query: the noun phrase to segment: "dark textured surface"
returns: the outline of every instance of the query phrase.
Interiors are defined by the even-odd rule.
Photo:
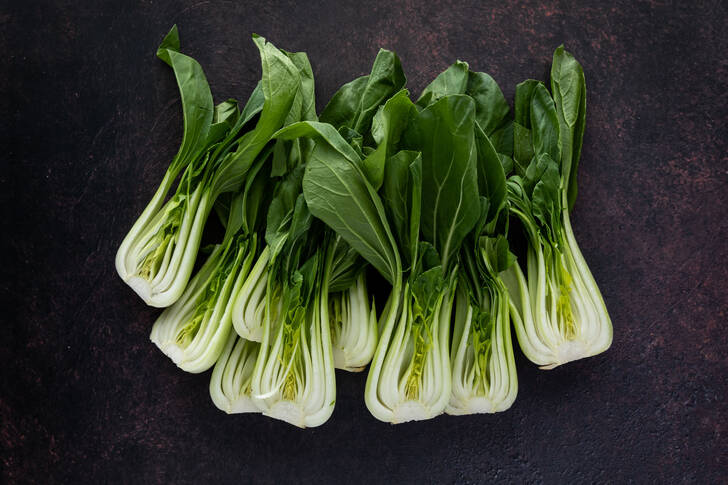
[[[0,472],[5,482],[318,482],[324,479],[473,483],[492,480],[527,483],[724,481],[728,470],[728,366],[727,297],[728,223],[727,8],[725,2],[620,1],[611,6],[572,7],[565,0],[550,7],[540,2],[434,2],[427,6],[366,1],[359,9],[331,0],[307,9],[294,2],[273,6],[265,2],[18,2],[0,7],[0,161],[2,333],[0,339]],[[180,106],[171,71],[153,56],[156,46],[173,22],[179,24],[184,49],[202,62],[216,99],[247,96],[259,76],[258,59],[248,34],[258,32],[286,49],[307,51],[313,63],[320,100],[328,99],[338,85],[367,71],[379,45],[398,51],[415,93],[457,57],[494,76],[510,99],[516,83],[528,77],[545,78],[553,49],[563,41],[584,65],[588,89],[587,122],[574,223],[578,240],[600,286],[614,322],[614,344],[607,353],[551,371],[539,371],[518,354],[519,396],[511,411],[493,416],[448,417],[395,427],[372,419],[362,398],[365,376],[337,373],[338,401],[333,417],[323,427],[303,431],[257,415],[226,416],[214,408],[207,395],[208,375],[188,375],[175,368],[147,339],[156,311],[147,307],[117,278],[112,261],[118,244],[149,199],[177,147],[181,131]]]

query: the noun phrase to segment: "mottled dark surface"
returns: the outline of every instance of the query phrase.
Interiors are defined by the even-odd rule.
[[[728,268],[728,84],[728,9],[725,2],[621,1],[612,6],[571,7],[572,3],[481,1],[429,3],[362,2],[360,8],[329,0],[316,7],[239,1],[13,2],[0,6],[0,205],[2,333],[0,337],[0,473],[4,482],[319,482],[325,479],[473,483],[493,480],[530,483],[724,481],[728,470],[728,331]],[[157,44],[173,23],[179,24],[184,48],[203,64],[216,99],[248,96],[260,73],[250,32],[260,33],[286,49],[307,51],[314,67],[320,100],[328,99],[338,85],[367,71],[379,45],[399,52],[415,94],[438,72],[458,58],[493,75],[510,99],[516,83],[528,77],[545,78],[553,49],[562,42],[584,63],[588,88],[587,125],[573,225],[614,321],[614,344],[607,353],[548,372],[538,370],[518,354],[519,396],[511,411],[496,415],[442,418],[394,427],[371,418],[362,399],[365,376],[337,373],[338,402],[332,419],[322,427],[305,431],[256,415],[227,416],[213,408],[207,390],[209,376],[179,372],[147,339],[156,311],[147,307],[118,279],[112,262],[117,246],[150,197],[177,147],[181,123],[178,96],[171,71],[153,56]]]

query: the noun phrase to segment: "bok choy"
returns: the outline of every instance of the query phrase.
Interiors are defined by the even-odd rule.
[[[179,39],[175,26],[163,41],[157,55],[175,70],[182,97],[185,126],[182,144],[155,195],[123,241],[116,255],[116,267],[121,277],[151,306],[164,307],[171,305],[181,296],[190,278],[206,220],[218,196],[227,192],[239,190],[252,164],[277,129],[281,127],[301,83],[299,72],[287,57],[263,38],[255,36],[254,41],[260,52],[263,71],[260,87],[263,97],[254,94],[240,116],[230,119],[236,110],[222,109],[222,119],[215,119],[209,87],[198,63],[191,58],[179,53]],[[179,171],[183,171],[176,191],[165,204],[164,200]],[[255,115],[259,120],[253,128],[240,134]]]
[[[213,370],[209,388],[213,403],[221,410],[229,414],[261,412],[252,399],[252,390],[251,386],[252,376],[260,345],[258,342],[252,342],[241,338],[234,332],[230,332],[224,349],[217,361]]]
[[[418,100],[418,105],[427,106],[447,95],[460,94],[469,96],[475,104],[474,137],[475,141],[477,181],[480,204],[478,220],[473,230],[466,238],[459,254],[460,269],[450,355],[452,371],[452,393],[445,412],[452,414],[490,413],[506,410],[514,402],[517,391],[517,378],[510,331],[509,308],[509,297],[499,274],[513,263],[514,257],[510,252],[507,238],[508,209],[504,165],[510,165],[510,132],[509,107],[497,83],[488,74],[470,71],[467,63],[458,61],[442,73],[427,86]],[[502,149],[507,153],[497,153],[496,146]]]
[[[334,368],[328,316],[328,283],[331,267],[332,253],[318,246],[318,234],[313,220],[300,189],[301,172],[300,167],[291,173],[272,203],[269,211],[266,238],[270,253],[265,293],[265,318],[261,343],[251,382],[253,400],[265,415],[286,421],[300,427],[313,427],[324,423],[332,413],[335,401]]]
[[[551,95],[543,83],[531,80],[519,84],[516,91],[514,134],[514,157],[517,173],[508,180],[508,195],[511,205],[511,212],[521,221],[528,240],[526,276],[520,265],[513,265],[504,276],[512,298],[512,315],[519,343],[525,355],[533,362],[546,369],[603,352],[610,346],[612,339],[612,325],[600,292],[576,242],[571,225],[569,211],[576,197],[576,170],[581,149],[585,118],[585,84],[581,65],[560,46],[555,52],[551,73]]]
[[[232,295],[243,285],[256,254],[257,238],[255,231],[257,216],[262,204],[267,174],[266,170],[260,171],[270,154],[270,150],[266,150],[255,165],[243,191],[234,197],[229,208],[225,234],[222,244],[216,246],[202,267],[192,280],[179,300],[170,307],[164,310],[152,328],[151,340],[181,368],[189,372],[203,372],[215,364],[227,341],[232,324]]]

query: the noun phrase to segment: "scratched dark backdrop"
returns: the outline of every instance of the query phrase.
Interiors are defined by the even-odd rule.
[[[365,2],[346,6],[334,0],[308,6],[303,3],[172,1],[149,2],[9,2],[0,7],[0,179],[1,233],[0,448],[2,482],[87,483],[122,482],[322,482],[327,480],[470,483],[495,480],[527,483],[723,481],[728,469],[728,331],[728,268],[728,96],[728,8],[726,2],[631,1],[576,7],[572,3],[482,1],[413,3]],[[414,93],[457,58],[493,75],[511,100],[516,83],[528,77],[545,79],[553,49],[563,41],[585,66],[588,90],[587,124],[574,220],[576,235],[602,291],[614,323],[614,344],[607,353],[548,372],[535,369],[518,352],[519,396],[511,410],[497,415],[440,418],[396,427],[373,420],[363,402],[364,375],[337,373],[338,402],[331,420],[319,429],[303,430],[257,415],[226,416],[213,407],[207,392],[209,373],[193,376],[179,371],[147,339],[157,310],[148,308],[118,279],[112,262],[117,246],[153,192],[178,145],[181,129],[180,103],[171,71],[153,55],[158,44],[173,22],[179,25],[184,50],[202,62],[216,99],[248,96],[260,73],[250,33],[261,33],[285,49],[307,51],[314,67],[320,109],[338,85],[366,72],[380,45],[399,52]]]

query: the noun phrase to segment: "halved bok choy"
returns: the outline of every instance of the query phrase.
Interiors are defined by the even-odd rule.
[[[252,400],[264,414],[300,427],[312,427],[322,425],[334,410],[336,389],[328,312],[328,284],[333,256],[327,244],[320,245],[323,226],[311,216],[301,191],[302,167],[298,167],[289,174],[270,206],[266,232],[266,241],[270,251],[270,261],[267,268],[263,332],[258,355],[251,380]]]
[[[150,339],[182,369],[194,373],[202,372],[211,367],[222,353],[232,326],[232,296],[243,284],[256,256],[257,238],[255,229],[258,214],[265,196],[264,190],[268,179],[268,172],[259,170],[264,167],[271,150],[266,150],[255,165],[251,179],[246,183],[245,190],[233,197],[228,212],[225,235],[221,244],[215,246],[212,252],[178,301],[163,311],[153,326]]]
[[[585,119],[585,84],[581,65],[561,47],[555,51],[551,73],[551,95],[543,83],[531,80],[519,84],[516,91],[514,134],[514,157],[517,173],[508,180],[508,195],[512,213],[520,221],[528,240],[526,271],[517,263],[503,274],[511,295],[513,320],[521,349],[530,360],[545,369],[551,369],[567,362],[599,354],[610,346],[612,339],[612,324],[599,289],[579,248],[572,230],[569,212],[576,198],[576,171],[581,148]]]
[[[218,197],[223,193],[239,191],[254,161],[269,141],[273,133],[282,126],[301,84],[299,71],[289,58],[261,37],[253,37],[260,53],[263,72],[261,81],[241,114],[230,101],[213,108],[209,87],[200,66],[194,59],[179,53],[179,40],[175,26],[163,41],[156,54],[173,68],[181,93],[184,118],[184,127],[182,144],[154,196],[123,241],[116,255],[116,268],[121,278],[150,306],[166,307],[174,303],[184,292],[192,272],[206,221]],[[180,172],[182,173],[175,191],[166,201],[169,192]],[[255,116],[258,120],[253,127],[248,126]]]

